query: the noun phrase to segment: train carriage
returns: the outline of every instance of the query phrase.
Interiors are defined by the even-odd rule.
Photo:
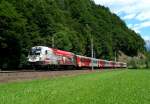
[[[104,66],[105,68],[109,68],[110,66],[110,62],[106,60],[104,62]]]
[[[109,61],[110,65],[110,68],[115,68],[115,62],[113,61]]]
[[[76,55],[77,61],[77,66],[80,67],[91,67],[91,63],[92,61],[90,57],[80,56],[82,55]]]
[[[98,67],[102,69],[105,67],[105,60],[99,59],[98,62]]]
[[[98,68],[99,66],[99,59],[97,59],[93,58],[92,60],[94,61],[92,61],[90,66],[92,67],[93,64],[93,67]]]

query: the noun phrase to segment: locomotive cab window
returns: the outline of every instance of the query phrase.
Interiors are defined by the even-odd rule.
[[[48,53],[47,49],[45,52],[45,55],[49,54]]]
[[[38,49],[34,48],[30,50],[29,54],[32,55],[40,55],[41,51],[41,49]]]

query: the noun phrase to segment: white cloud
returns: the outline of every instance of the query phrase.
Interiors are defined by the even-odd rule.
[[[139,24],[135,24],[130,27],[133,28],[134,28],[139,30],[146,27],[150,27],[150,21],[145,21],[147,22],[143,22]]]
[[[141,33],[141,29],[145,28],[146,27],[150,27],[150,21],[144,21],[146,22],[142,22],[138,24],[128,24],[127,26],[132,29],[137,33]],[[149,35],[149,37],[150,37],[150,36]]]
[[[131,27],[131,29],[135,31],[135,32],[140,34],[141,32],[139,28],[137,27]]]
[[[94,0],[96,4],[100,4],[108,7],[115,13],[119,14],[120,13],[125,13],[125,16],[121,18],[125,19],[123,18],[128,19],[132,19],[133,17],[138,20],[140,21],[149,20],[150,20],[150,0]]]
[[[150,27],[150,21],[146,21],[148,22],[144,22],[139,25],[139,29],[146,27]]]
[[[112,5],[117,3],[117,5],[126,5],[131,4],[137,0],[94,0],[96,4],[100,4],[105,6],[106,5]]]
[[[130,28],[134,26],[133,24],[128,24],[126,25]]]
[[[150,36],[143,36],[143,39],[146,40],[150,40]]]
[[[146,20],[150,20],[150,11],[145,11],[141,13],[138,14],[140,15],[137,15],[136,19],[142,21]]]
[[[135,18],[136,15],[134,14],[130,14],[123,17],[124,20],[129,20]]]

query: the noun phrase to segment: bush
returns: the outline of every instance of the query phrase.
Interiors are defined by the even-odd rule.
[[[128,62],[128,68],[134,69],[138,69],[141,68],[139,69],[144,68],[148,66],[148,64],[146,64],[146,60],[145,59],[141,59],[134,57],[133,57],[129,59]],[[150,65],[150,64],[149,63],[149,65]]]

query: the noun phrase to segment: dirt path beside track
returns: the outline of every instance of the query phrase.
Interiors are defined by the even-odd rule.
[[[25,70],[27,71],[23,70],[25,71],[0,71],[0,83],[16,82],[19,82],[23,80],[27,80],[38,79],[47,78],[51,78],[59,76],[67,76],[74,75],[83,74],[95,72],[96,71],[86,70],[69,70],[65,71],[67,70],[63,71],[35,71],[33,70],[29,71]]]

